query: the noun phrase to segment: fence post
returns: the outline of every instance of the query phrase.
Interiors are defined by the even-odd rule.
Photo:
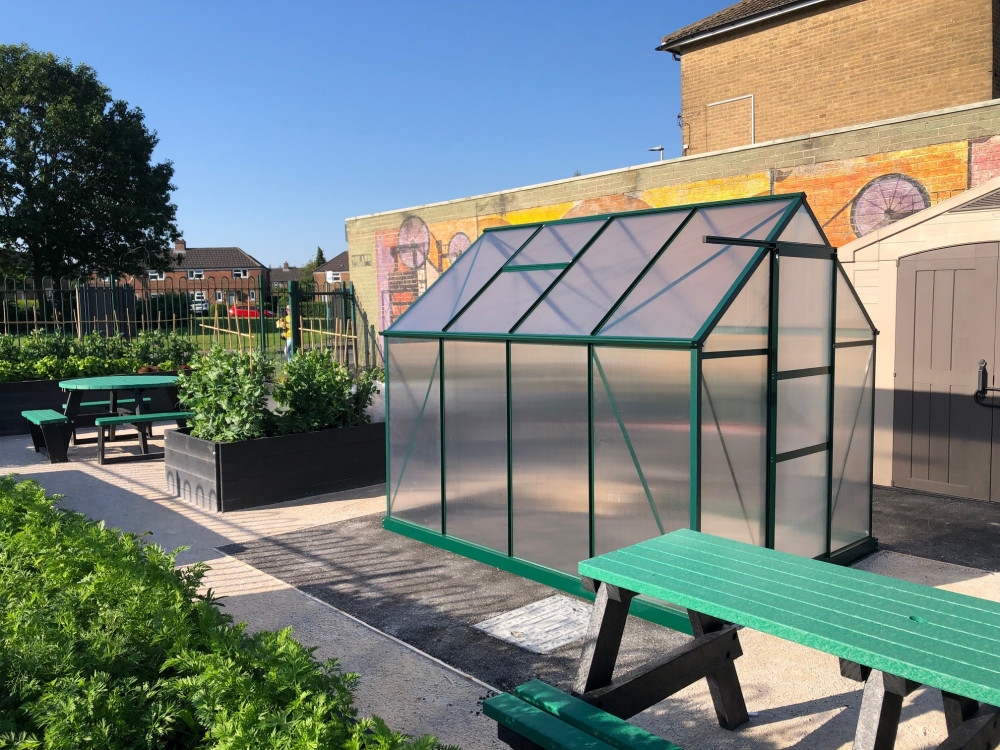
[[[266,318],[264,313],[266,309],[264,293],[265,285],[264,273],[260,273],[257,277],[258,283],[258,308],[260,312],[259,324],[261,357],[263,357],[267,349],[267,336],[265,326],[266,322]]]
[[[289,333],[291,336],[291,354],[293,355],[301,349],[301,332],[299,316],[300,288],[299,282],[291,279],[288,283],[289,291],[289,302],[290,310]]]

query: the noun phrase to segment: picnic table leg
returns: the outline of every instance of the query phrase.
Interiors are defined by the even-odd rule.
[[[610,684],[618,654],[631,600],[635,596],[634,592],[587,578],[583,578],[584,587],[597,594],[587,633],[585,637],[578,673],[574,690],[581,695],[593,690]]]
[[[730,660],[721,664],[706,674],[706,679],[720,726],[732,730],[748,722],[749,717],[734,661]],[[689,610],[689,618],[695,638],[716,632],[731,625],[722,620]]]
[[[141,454],[148,455],[147,430],[149,430],[150,438],[152,434],[152,425],[140,424],[135,425],[137,428]],[[132,391],[135,407],[135,415],[142,415],[144,406],[142,398],[143,392],[140,388]]]
[[[950,728],[948,737],[936,750],[988,750],[997,747],[1000,742],[1000,708],[984,705],[970,717],[955,729]]]
[[[82,400],[82,392],[75,390],[66,391],[66,400],[64,410],[64,415],[68,418],[71,431],[71,439],[73,444],[77,446],[76,426],[76,421]]]
[[[950,693],[946,691],[941,691],[943,706],[947,729],[950,734],[963,724],[975,714],[979,707],[979,703],[974,700]]]
[[[894,747],[901,713],[903,698],[918,687],[918,683],[876,670],[872,670],[865,683],[860,714],[853,749],[858,750],[890,750]]]

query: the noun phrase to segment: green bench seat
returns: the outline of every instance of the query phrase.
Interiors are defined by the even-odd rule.
[[[46,452],[49,457],[51,463],[67,462],[67,450],[72,432],[71,426],[67,417],[59,412],[49,409],[40,410],[25,410],[20,413],[30,424],[30,432],[35,452]]]
[[[95,401],[87,401],[79,404],[79,408],[102,408],[106,409],[110,408],[110,400],[99,400]],[[135,398],[116,399],[117,406],[133,406],[135,403]],[[152,402],[150,397],[143,397],[142,401],[145,406]],[[68,404],[64,403],[61,407],[65,410]]]
[[[484,715],[498,722],[498,737],[513,747],[524,747],[524,739],[547,750],[681,750],[678,746],[588,704],[538,680],[534,680],[516,688],[513,694],[500,694],[483,702]]]
[[[193,416],[192,412],[182,411],[173,412],[160,412],[137,414],[125,414],[95,418],[95,425],[98,429],[98,464],[106,464],[105,451],[106,443],[109,439],[111,430],[120,425],[134,425],[137,429],[141,452],[141,456],[122,456],[116,461],[140,460],[158,457],[163,454],[148,454],[147,432],[142,426],[162,422],[177,422],[179,426]]]

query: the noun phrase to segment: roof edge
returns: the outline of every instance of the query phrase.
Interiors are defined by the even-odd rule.
[[[664,51],[682,55],[682,48],[695,44],[706,39],[760,23],[805,8],[832,2],[834,0],[802,0],[779,8],[763,12],[685,36],[666,42],[670,35],[663,37],[663,42],[654,49],[658,51]]]

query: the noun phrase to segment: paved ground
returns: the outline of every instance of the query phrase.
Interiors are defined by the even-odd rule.
[[[198,510],[165,495],[162,462],[97,467],[91,446],[71,449],[72,463],[52,466],[29,450],[26,437],[0,438],[0,471],[14,471],[38,479],[49,491],[67,494],[66,505],[130,531],[152,530],[152,538],[167,548],[190,544],[178,561],[207,560],[213,568],[207,583],[227,598],[228,611],[254,628],[293,627],[301,641],[319,647],[318,657],[340,657],[346,669],[363,673],[358,699],[362,711],[382,714],[393,726],[415,733],[430,732],[467,748],[497,748],[494,725],[479,714],[479,703],[492,684],[503,689],[535,675],[564,687],[572,678],[578,646],[571,644],[542,657],[473,630],[475,622],[553,594],[551,589],[383,531],[377,517],[385,505],[381,487],[220,516]],[[849,749],[860,702],[859,685],[839,677],[834,658],[745,629],[741,636],[746,654],[737,662],[752,717],[750,725],[730,733],[715,726],[706,689],[697,684],[635,718],[637,723],[688,748],[795,748],[825,750]],[[879,490],[876,497],[875,534],[883,540],[883,550],[861,562],[858,567],[1000,601],[997,542],[1000,531],[1000,507]],[[921,689],[907,700],[897,749],[930,749],[943,739],[944,725],[937,695]],[[631,662],[666,648],[684,637],[636,620],[629,625],[625,653]]]

